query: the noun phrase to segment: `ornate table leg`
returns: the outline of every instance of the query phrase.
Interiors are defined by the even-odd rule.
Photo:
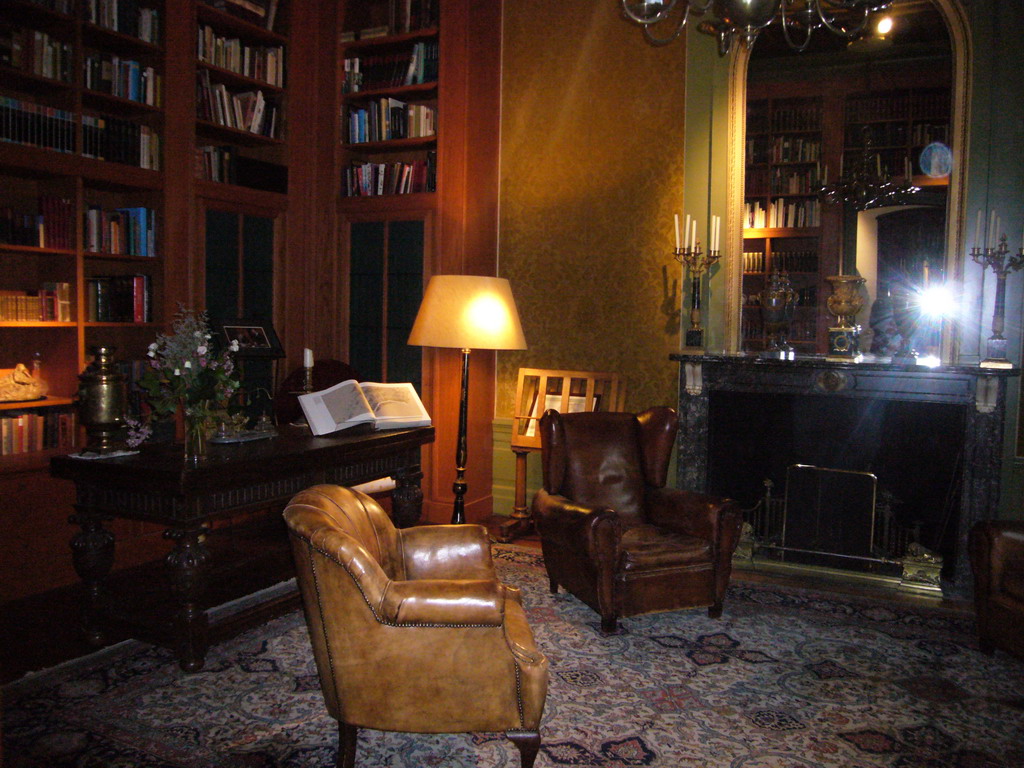
[[[418,465],[411,468],[399,470],[394,476],[396,486],[392,493],[393,516],[397,527],[402,528],[418,525],[421,516],[423,495],[420,485],[420,481],[423,475]]]
[[[174,648],[181,669],[191,672],[201,670],[209,644],[208,633],[208,616],[198,603],[207,586],[209,552],[200,537],[206,532],[203,526],[190,529],[171,529],[165,532],[164,536],[175,541],[175,547],[167,556],[165,561],[168,568],[171,592],[177,604],[171,627],[174,639]]]
[[[86,601],[82,611],[82,627],[86,641],[100,647],[105,641],[99,618],[104,581],[111,570],[114,559],[114,535],[103,527],[104,516],[91,510],[86,505],[76,504],[77,512],[69,517],[69,522],[80,526],[81,530],[73,536],[70,543],[74,568],[84,584],[86,595]]]

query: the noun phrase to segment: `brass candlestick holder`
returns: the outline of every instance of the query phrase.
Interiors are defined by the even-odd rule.
[[[719,259],[721,255],[720,250],[710,250],[706,253],[702,251],[700,243],[696,242],[695,246],[682,248],[676,247],[673,252],[674,259],[680,264],[684,264],[689,269],[691,285],[691,303],[690,318],[691,326],[685,333],[685,343],[684,352],[702,352],[704,348],[704,330],[701,323],[701,311],[702,277]]]
[[[984,267],[991,267],[996,277],[996,290],[992,326],[992,334],[986,342],[986,358],[979,362],[980,367],[993,368],[1012,368],[1013,365],[1006,356],[1007,341],[1003,334],[1005,327],[1005,306],[1006,280],[1009,273],[1019,270],[1024,264],[1024,247],[1016,254],[1010,255],[1005,234],[999,237],[998,247],[993,248],[976,246],[972,248],[970,254],[973,261]]]

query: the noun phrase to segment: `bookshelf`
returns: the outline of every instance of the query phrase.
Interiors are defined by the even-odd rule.
[[[844,110],[845,120],[843,159],[844,165],[861,155],[870,141],[870,152],[876,156],[880,174],[887,177],[906,177],[908,169],[913,182],[919,186],[944,185],[948,183],[948,175],[931,176],[921,166],[921,155],[925,148],[934,142],[948,144],[951,96],[949,87],[930,88],[903,88],[871,93],[851,93],[846,97]]]
[[[54,443],[48,430],[36,431],[36,423],[52,424],[67,416],[90,345],[108,344],[140,355],[163,314],[158,303],[163,279],[161,207],[164,73],[163,3],[157,0],[120,5],[104,2],[79,4],[62,0],[12,0],[0,7],[0,77],[0,117],[0,290],[8,300],[0,309],[0,370],[38,358],[50,392],[44,401],[5,405],[5,418],[16,418],[33,429],[14,464],[0,457],[0,475],[12,467],[20,472],[34,463],[43,468],[53,448],[74,445],[73,433]],[[99,285],[118,285],[114,313],[91,314],[88,291]]]
[[[761,316],[759,298],[772,271],[786,272],[797,295],[797,303],[788,339],[799,351],[814,352],[818,339],[818,319],[822,261],[819,257],[821,245],[822,210],[817,193],[825,177],[825,149],[823,125],[823,101],[820,97],[797,98],[752,99],[748,104],[747,129],[743,273],[741,331],[744,348],[753,351],[763,350],[767,341]]]
[[[237,196],[245,200],[249,188],[283,195],[287,190],[287,148],[288,22],[287,7],[277,2],[255,6],[265,9],[260,17],[247,10],[251,3],[236,4],[228,0],[203,0],[196,3],[195,42],[195,161],[196,177],[205,182],[242,187]]]
[[[341,165],[343,169],[340,196],[349,198],[431,193],[436,190],[439,98],[440,35],[438,5],[426,2],[412,4],[383,3],[388,7],[388,24],[365,27],[348,26],[352,23],[366,23],[381,16],[358,16],[341,31],[340,81],[342,110],[341,131]]]

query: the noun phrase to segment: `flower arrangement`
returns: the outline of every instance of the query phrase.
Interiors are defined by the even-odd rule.
[[[228,401],[239,389],[240,383],[234,374],[235,368],[232,354],[238,351],[238,344],[233,340],[228,348],[217,351],[213,349],[207,314],[180,307],[169,335],[159,334],[148,350],[150,365],[138,382],[146,393],[148,401],[157,417],[173,414],[179,407],[183,408],[188,439],[189,424],[198,425],[197,429],[205,429],[214,410],[226,407]]]

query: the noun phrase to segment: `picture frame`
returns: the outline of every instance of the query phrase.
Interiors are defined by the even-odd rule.
[[[279,359],[285,356],[281,343],[272,325],[261,319],[241,319],[225,320],[219,326],[217,332],[217,342],[227,345],[234,341],[238,342],[239,350],[234,354],[241,359]]]

